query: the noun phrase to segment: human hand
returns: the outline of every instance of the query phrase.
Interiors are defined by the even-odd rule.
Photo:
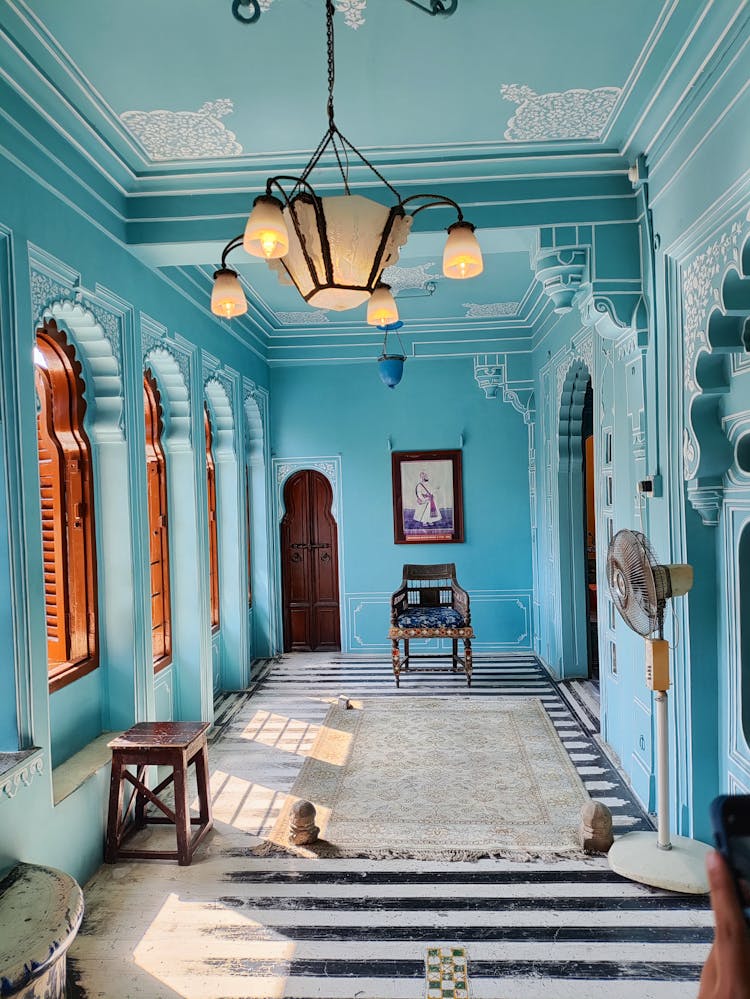
[[[715,939],[701,976],[698,999],[750,999],[750,937],[739,903],[730,871],[722,855],[714,851],[708,855],[706,863],[715,922]]]

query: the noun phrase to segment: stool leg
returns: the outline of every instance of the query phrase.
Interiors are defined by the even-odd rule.
[[[174,763],[174,793],[178,863],[182,866],[190,865],[192,859],[191,848],[191,834],[187,787],[187,767],[184,752]]]
[[[200,751],[195,758],[196,777],[197,781],[200,812],[200,828],[210,828],[212,824],[211,797],[210,793],[207,745],[204,743]]]
[[[467,685],[471,687],[473,663],[472,658],[471,639],[464,639],[464,653],[465,669],[467,680]]]
[[[105,862],[112,863],[116,862],[118,850],[124,791],[122,780],[123,765],[118,755],[114,752],[112,761],[105,852]]]
[[[136,794],[134,818],[134,825],[136,829],[140,829],[146,825],[145,816],[145,806],[146,800],[145,796],[141,791],[137,791]],[[140,782],[145,783],[146,773],[146,766],[142,765],[137,767],[137,778]]]
[[[399,687],[400,683],[400,662],[399,643],[397,639],[393,639],[392,644],[392,663],[396,686]]]

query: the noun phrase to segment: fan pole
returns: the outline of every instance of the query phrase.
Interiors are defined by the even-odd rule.
[[[668,740],[668,704],[666,691],[657,691],[655,695],[656,705],[657,766],[657,845],[660,850],[672,850],[670,838],[669,799],[669,763]]]

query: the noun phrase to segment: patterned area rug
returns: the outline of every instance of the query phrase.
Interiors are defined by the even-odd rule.
[[[349,710],[333,705],[267,842],[257,849],[263,855],[289,851],[304,856],[469,860],[487,856],[520,859],[582,855],[576,839],[580,810],[589,796],[539,700],[530,698],[464,698],[397,701],[393,698],[367,699]],[[321,840],[309,848],[292,847],[288,842],[290,810],[295,800],[311,800],[316,807]]]

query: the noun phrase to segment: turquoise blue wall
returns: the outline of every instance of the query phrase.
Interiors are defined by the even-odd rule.
[[[0,661],[0,750],[40,748],[42,773],[23,771],[23,779],[0,796],[0,868],[17,859],[54,864],[84,879],[101,860],[107,776],[103,770],[55,807],[52,802],[52,770],[101,733],[150,718],[212,718],[213,664],[208,616],[206,508],[202,417],[204,397],[211,408],[219,442],[221,527],[222,629],[218,636],[218,686],[230,689],[247,684],[253,655],[253,616],[268,617],[268,599],[247,610],[243,467],[253,453],[262,471],[253,488],[262,490],[267,453],[267,367],[231,333],[139,261],[80,208],[76,210],[7,158],[0,157],[0,187],[4,194],[0,218],[0,323],[2,327],[3,478],[0,506],[4,528],[0,542],[0,644],[16,653]],[[48,693],[41,560],[32,347],[35,328],[44,315],[54,316],[76,347],[86,386],[86,424],[94,454],[101,664],[97,670],[53,694]],[[173,578],[174,663],[154,680],[150,649],[143,425],[142,371],[146,362],[153,367],[165,408],[165,440],[170,478],[170,538]],[[263,528],[254,523],[263,565]],[[256,626],[261,638],[271,629],[261,619]],[[258,651],[267,656],[267,641]]]
[[[163,238],[159,223],[125,222],[138,213],[88,160],[78,159],[51,124],[35,119],[16,92],[0,83],[3,109],[30,128],[11,132],[13,151],[0,154],[0,291],[2,462],[0,557],[0,642],[14,653],[0,659],[0,750],[39,747],[42,774],[26,772],[13,797],[0,791],[0,868],[18,858],[55,864],[83,879],[100,861],[106,782],[104,769],[55,807],[50,771],[103,730],[122,728],[139,718],[211,717],[213,690],[240,688],[250,680],[252,657],[277,652],[281,638],[278,537],[284,479],[299,467],[316,467],[331,478],[339,524],[342,645],[349,654],[384,654],[389,600],[404,561],[453,561],[472,598],[477,653],[535,651],[558,678],[586,675],[581,551],[575,527],[580,491],[578,423],[586,375],[594,384],[598,592],[603,734],[645,806],[654,805],[653,711],[643,674],[643,644],[613,612],[605,592],[604,561],[611,532],[627,527],[645,531],[663,561],[691,561],[697,573],[693,593],[675,601],[665,624],[674,663],[670,711],[672,817],[678,831],[708,837],[707,803],[718,790],[750,792],[748,604],[750,497],[750,291],[750,95],[742,25],[728,34],[699,79],[676,96],[649,134],[639,176],[632,195],[624,177],[574,180],[598,208],[567,198],[494,208],[486,217],[493,224],[536,225],[564,217],[567,225],[541,228],[531,267],[561,318],[518,332],[511,345],[529,352],[407,361],[403,383],[391,392],[378,380],[375,363],[285,365],[268,370],[251,343],[207,314],[191,274],[168,272],[174,283],[142,265],[124,244],[125,237]],[[31,342],[41,316],[54,315],[77,345],[87,386],[87,424],[95,451],[102,663],[97,671],[49,697],[45,651]],[[141,378],[145,360],[153,365],[166,407],[175,610],[175,662],[154,681],[149,653]],[[398,546],[393,543],[390,451],[462,447],[466,542],[459,545]],[[220,476],[222,629],[212,637],[208,623],[205,472],[201,445],[204,398],[215,422]],[[245,600],[244,465],[251,467],[254,606]],[[190,232],[210,238],[224,232],[225,220],[190,218]],[[194,203],[165,197],[138,209],[174,209],[195,214]],[[258,341],[275,361],[284,357],[283,337]],[[511,348],[507,325],[495,342],[484,329],[486,347]],[[484,178],[481,190],[504,206],[496,180]],[[651,476],[654,497],[642,498],[636,484]],[[231,216],[245,195],[235,192]]]
[[[340,494],[344,505],[340,524],[342,640],[345,651],[367,653],[388,651],[389,595],[399,586],[403,562],[455,562],[460,583],[472,593],[472,619],[476,632],[475,651],[523,651],[531,648],[531,563],[527,428],[521,416],[508,404],[486,398],[474,380],[472,358],[406,362],[402,383],[392,391],[380,381],[375,364],[272,368],[272,448],[277,468],[292,459],[313,468],[330,456],[340,457]],[[465,543],[402,545],[394,544],[390,447],[395,451],[450,449],[462,447]]]
[[[557,283],[546,291],[570,310],[536,346],[533,361],[536,401],[535,506],[535,649],[557,677],[585,675],[582,602],[568,596],[566,579],[578,585],[582,567],[573,565],[559,514],[565,502],[568,478],[580,476],[580,462],[567,477],[561,473],[565,436],[576,411],[571,392],[577,370],[592,374],[594,397],[599,625],[603,734],[645,806],[654,808],[654,744],[652,698],[644,683],[643,644],[614,613],[607,596],[604,566],[610,533],[626,527],[646,532],[660,562],[691,562],[695,568],[695,585],[689,597],[674,600],[664,628],[672,647],[673,686],[670,692],[671,798],[673,824],[680,832],[709,839],[708,804],[716,792],[750,790],[750,751],[741,712],[750,677],[743,613],[747,614],[747,545],[739,545],[750,519],[750,474],[744,457],[750,438],[750,338],[743,331],[750,312],[750,174],[749,98],[739,38],[728,47],[726,71],[719,79],[708,75],[645,157],[636,186],[636,226],[620,225],[623,237],[602,253],[602,241],[580,229],[574,236],[542,235],[537,263],[539,279],[553,275]],[[618,298],[634,265],[641,276],[642,300]],[[555,247],[575,244],[586,248],[576,267],[573,255],[556,256]],[[637,482],[652,476],[656,484],[653,497],[639,495]],[[583,282],[574,295],[569,292],[570,274]]]

